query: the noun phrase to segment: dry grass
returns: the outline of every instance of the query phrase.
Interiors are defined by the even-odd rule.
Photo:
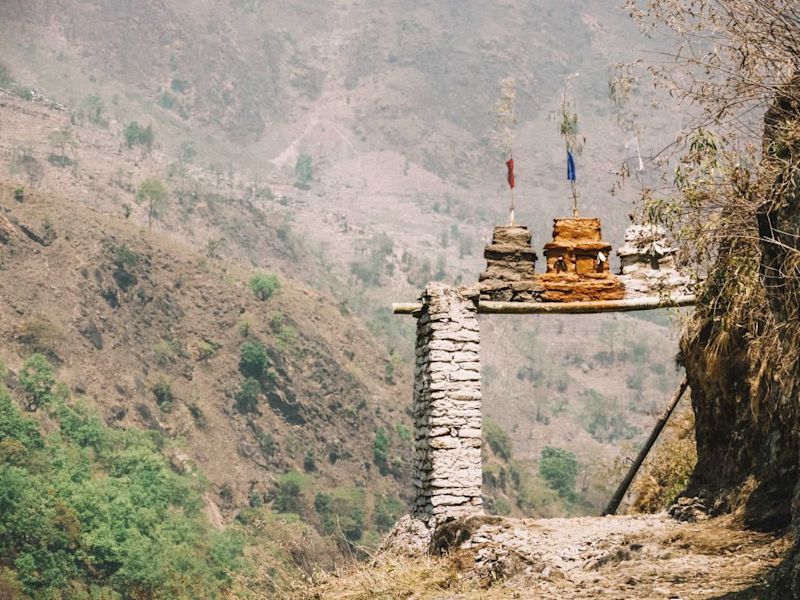
[[[633,490],[635,497],[633,508],[636,512],[654,513],[666,508],[686,486],[697,461],[697,456],[694,435],[694,413],[688,408],[671,419],[662,435],[662,439],[647,459],[633,484]]]
[[[611,521],[601,518],[552,521],[559,531],[546,542],[545,559],[552,568],[549,575],[520,573],[507,579],[498,579],[483,586],[473,567],[473,550],[459,550],[443,557],[424,556],[412,559],[384,555],[367,564],[355,564],[334,574],[317,574],[309,584],[284,597],[290,600],[460,600],[528,598],[555,599],[637,598],[643,600],[669,597],[718,598],[745,590],[758,590],[767,574],[779,563],[792,543],[791,536],[779,537],[740,529],[734,516],[695,524],[679,524],[666,517],[654,515],[642,526],[623,535],[625,516]],[[576,547],[588,539],[593,541],[576,554]]]
[[[414,559],[388,555],[384,555],[374,559],[372,565],[355,564],[334,574],[318,574],[308,586],[295,592],[290,598],[296,600],[391,600],[402,599],[429,600],[455,597],[462,600],[521,598],[527,597],[511,583],[498,582],[488,587],[479,586],[474,580],[463,577],[471,562],[471,555],[464,553],[455,553],[444,557],[425,556]]]

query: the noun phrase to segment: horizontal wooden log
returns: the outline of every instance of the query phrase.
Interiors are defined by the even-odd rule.
[[[579,314],[613,312],[623,312],[647,310],[675,307],[691,306],[696,303],[696,297],[692,295],[683,295],[669,298],[658,296],[607,301],[557,302],[517,302],[479,301],[478,312],[482,314]],[[393,313],[398,314],[415,314],[422,310],[421,303],[407,303],[393,303]]]

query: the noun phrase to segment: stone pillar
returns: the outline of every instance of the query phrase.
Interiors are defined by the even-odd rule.
[[[412,516],[423,521],[431,528],[451,518],[482,513],[481,402],[479,348],[479,331],[477,315],[477,291],[456,290],[441,284],[431,283],[422,295],[423,306],[417,325],[414,412],[416,454],[414,464],[415,503]]]

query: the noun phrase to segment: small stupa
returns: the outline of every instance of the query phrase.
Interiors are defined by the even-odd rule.
[[[532,302],[540,300],[543,288],[536,278],[535,267],[537,256],[531,245],[531,234],[526,226],[511,224],[510,225],[496,226],[493,231],[492,243],[485,247],[484,256],[487,260],[487,270],[479,275],[480,300]]]
[[[662,226],[646,223],[632,225],[626,230],[623,246],[616,250],[621,262],[620,278],[624,283],[627,297],[633,297],[675,295],[693,294],[693,282],[689,277],[679,271],[676,266],[676,257],[678,249],[670,244],[666,230]]]
[[[541,297],[543,301],[556,302],[617,300],[625,297],[625,286],[610,270],[609,260],[611,245],[602,240],[600,219],[594,218],[581,218],[576,217],[554,219],[553,240],[545,245],[544,252],[547,262],[546,273],[539,276],[539,280],[544,289]]]

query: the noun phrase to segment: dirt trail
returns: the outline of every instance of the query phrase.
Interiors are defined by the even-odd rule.
[[[531,585],[522,587],[535,591],[538,598],[678,598],[682,599],[716,598],[761,584],[763,575],[778,564],[788,545],[787,540],[738,529],[723,520],[708,521],[696,524],[681,523],[665,515],[603,518],[549,519],[526,521],[510,532],[506,525],[489,526],[482,535],[480,528],[473,536],[471,542],[480,548],[482,538],[489,540],[489,545],[478,550],[476,565],[480,570],[482,553],[490,557],[498,535],[503,540],[499,546],[527,563],[522,579],[528,579]],[[489,557],[485,565],[492,565]]]
[[[551,599],[648,599],[678,600],[763,598],[767,575],[778,565],[791,544],[791,538],[740,530],[727,518],[712,519],[697,523],[681,523],[662,513],[658,515],[592,518],[521,520],[499,519],[481,524],[453,551],[442,557],[424,557],[411,560],[382,557],[372,567],[359,569],[326,580],[303,592],[299,597],[334,600],[378,598],[401,598],[455,600],[522,598]]]

